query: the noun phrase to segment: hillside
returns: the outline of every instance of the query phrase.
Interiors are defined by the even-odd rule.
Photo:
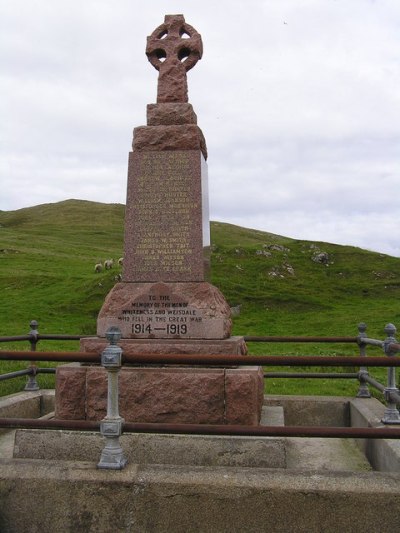
[[[358,322],[365,321],[370,325],[369,334],[381,337],[385,322],[400,323],[400,259],[348,246],[298,240],[218,222],[211,222],[212,259],[212,282],[221,289],[231,306],[241,306],[241,314],[233,320],[235,334],[294,335],[355,335]],[[20,334],[27,331],[30,319],[38,319],[41,332],[80,334],[94,334],[96,317],[105,296],[113,285],[119,268],[97,274],[93,271],[95,263],[110,258],[118,259],[122,254],[124,205],[106,204],[77,200],[69,200],[59,203],[42,205],[10,212],[0,212],[0,289],[2,296],[0,304],[0,335]]]
[[[297,240],[219,222],[211,222],[212,282],[219,287],[232,307],[240,307],[240,314],[234,317],[233,335],[290,335],[357,336],[357,323],[366,321],[369,337],[384,338],[383,328],[387,322],[400,323],[400,259],[347,246]],[[111,258],[118,259],[122,254],[124,205],[69,200],[59,203],[42,205],[10,212],[0,212],[0,336],[26,334],[32,319],[38,320],[40,333],[95,334],[97,316],[106,295],[114,284],[120,271],[119,267],[96,274],[94,268],[96,263]],[[355,380],[333,379],[273,379],[266,380],[266,390],[273,394],[355,394],[358,386]],[[249,343],[251,354],[355,354],[359,352],[355,345],[321,344],[271,344]],[[42,341],[37,348],[43,350],[78,350],[78,342],[56,341]],[[24,389],[25,377],[0,383],[0,396]],[[0,374],[26,367],[26,362],[1,361]],[[0,344],[0,349],[29,349],[28,343],[14,343]],[[54,377],[42,374],[40,381],[42,387],[54,387]],[[386,369],[378,369],[372,373],[384,383],[386,377]],[[51,362],[39,366],[53,366]]]

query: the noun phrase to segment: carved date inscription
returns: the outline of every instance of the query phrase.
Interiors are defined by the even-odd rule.
[[[118,318],[122,322],[121,327],[128,333],[130,337],[147,338],[169,338],[188,337],[192,336],[196,327],[201,323],[203,319],[198,310],[191,307],[185,302],[168,295],[147,295],[146,297],[132,302],[129,308],[123,310]]]

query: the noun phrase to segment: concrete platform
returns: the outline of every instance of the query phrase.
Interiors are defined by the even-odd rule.
[[[78,532],[99,533],[122,532],[172,532],[176,533],[205,532],[273,532],[335,533],[339,531],[357,533],[368,531],[390,533],[397,530],[400,518],[398,499],[400,476],[376,472],[355,474],[351,472],[308,472],[274,469],[211,467],[193,467],[169,465],[147,465],[129,464],[124,471],[96,471],[94,463],[66,461],[4,460],[0,461],[0,531],[7,533],[31,533]]]
[[[222,438],[177,436],[145,436],[127,435],[136,439],[136,449],[127,467],[121,471],[97,471],[97,446],[102,447],[101,435],[88,434],[86,443],[76,456],[79,445],[71,456],[66,448],[63,457],[54,458],[57,440],[68,438],[67,432],[59,438],[53,430],[53,441],[24,430],[3,435],[0,440],[0,532],[45,532],[64,531],[107,532],[112,531],[147,532],[301,532],[378,531],[383,533],[396,530],[400,519],[398,496],[400,488],[400,463],[396,441],[375,441],[375,445],[349,439],[316,439],[306,438],[267,439],[247,438],[256,441],[281,441],[285,454],[285,463],[266,465],[272,448],[261,451],[254,448],[255,455],[234,453],[232,436],[222,445]],[[377,425],[385,407],[374,399],[298,397],[266,396],[264,412],[271,425],[278,425],[287,419],[296,424],[314,425],[318,419],[328,425]],[[25,411],[30,404],[25,395],[32,395],[32,400],[40,409],[49,404],[49,394],[25,393],[20,413],[16,415],[16,397],[7,399],[5,408],[0,401],[0,416],[4,416],[3,408],[17,416],[26,416]],[[192,459],[183,461],[188,446],[184,439],[198,440]],[[390,471],[374,471],[363,452],[374,448],[377,468]],[[248,443],[244,441],[240,444],[246,452]],[[232,462],[226,461],[230,451]],[[214,457],[225,458],[219,463]]]
[[[125,456],[130,463],[146,464],[229,467],[234,466],[243,467],[286,468],[286,451],[283,439],[275,438],[258,439],[253,437],[244,437],[238,436],[230,437],[193,435],[133,434],[126,434],[121,437],[120,442]],[[15,445],[13,446],[12,457],[45,460],[65,460],[98,462],[104,443],[99,434],[87,432],[77,432],[57,430],[53,431],[23,430],[17,430],[15,434]]]

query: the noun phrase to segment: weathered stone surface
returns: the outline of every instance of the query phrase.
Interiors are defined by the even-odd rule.
[[[86,367],[86,387],[85,394],[86,420],[101,420],[106,416],[107,410],[107,402],[108,382],[107,373],[102,367]],[[120,406],[121,404],[122,397],[120,393],[119,404]]]
[[[172,125],[197,124],[197,117],[191,104],[187,103],[180,103],[175,102],[171,103],[149,104],[147,106],[147,126]]]
[[[41,414],[41,396],[40,391],[29,391],[4,397],[5,396],[0,397],[0,418],[38,418]],[[0,429],[0,435],[4,431]]]
[[[168,369],[164,371],[147,369],[140,372],[127,373],[121,375],[120,386],[124,393],[121,398],[121,416],[134,417],[135,421],[149,422],[182,423],[210,423],[220,424],[224,423],[224,371],[219,369],[212,369],[207,371],[192,368],[189,374],[186,369]]]
[[[211,370],[205,371],[191,368],[190,374],[183,369],[147,369],[121,371],[119,383],[120,397],[119,408],[121,416],[127,421],[136,422],[213,423],[220,424],[224,423],[224,400],[223,387],[224,377],[223,370]],[[87,420],[100,420],[106,415],[107,401],[107,379],[105,371],[101,368],[89,367],[87,371]]]
[[[158,80],[157,98],[157,102],[188,102],[188,93],[186,71],[183,65],[180,61],[177,60],[173,63],[165,64],[165,66],[160,69]]]
[[[185,340],[173,339],[121,339],[118,344],[126,355],[161,354],[173,354],[216,355],[247,355],[247,347],[243,337],[232,336],[226,339],[219,340],[189,339]],[[98,354],[102,353],[109,344],[105,338],[95,337],[82,338],[80,344],[80,351],[89,352]]]
[[[345,427],[351,425],[349,399],[341,397],[315,396],[298,396],[294,395],[286,396],[280,396],[269,397],[268,401],[269,405],[283,405],[285,412],[285,424],[289,426],[307,425],[312,426],[341,426]],[[268,379],[266,379],[265,386],[267,392],[268,390]]]
[[[146,54],[150,62],[159,72],[157,102],[188,102],[186,71],[192,68],[202,56],[202,43],[200,34],[191,26],[185,22],[183,15],[166,15],[164,23],[157,27],[147,39]]]
[[[207,158],[207,150],[204,136],[200,128],[194,124],[187,124],[181,125],[141,126],[134,128],[132,148],[138,151],[194,150],[200,150],[206,160]]]
[[[81,367],[77,364],[66,365],[58,366],[56,370],[56,384],[55,413],[57,418],[74,420],[77,419],[86,419],[86,368]]]
[[[69,532],[107,533],[111,531],[128,532],[174,532],[178,533],[257,532],[279,533],[286,532],[328,533],[347,532],[357,533],[368,532],[392,533],[396,531],[400,520],[399,497],[400,475],[395,473],[312,471],[256,468],[139,465],[133,460],[123,471],[114,471],[95,469],[95,462],[19,460],[2,460],[0,472],[1,527],[4,532],[31,533],[38,530],[42,533]]]
[[[119,374],[119,413],[129,422],[230,424],[259,425],[262,405],[262,384],[258,381],[259,367],[249,367],[238,369],[232,374],[231,370],[218,368],[168,367],[164,368],[124,367]],[[104,368],[96,366],[87,366],[79,368],[59,366],[57,370],[56,397],[56,419],[77,419],[100,420],[106,415],[107,401],[107,374]],[[84,389],[82,389],[82,372],[86,376]],[[58,387],[58,379],[65,385],[62,390]],[[79,390],[73,388],[78,382]],[[74,372],[78,373],[79,377],[74,376]]]
[[[209,255],[210,235],[208,205],[207,165],[199,151],[181,151],[159,152],[131,152],[129,160],[127,200],[125,223],[123,281],[130,282],[174,281],[183,282],[203,281],[207,279],[209,268]]]
[[[123,338],[137,338],[210,339],[223,339],[229,337],[231,329],[230,309],[221,292],[214,286],[206,282],[200,283],[158,283],[117,283],[107,297],[99,314],[97,324],[97,335],[103,338],[108,328],[112,326],[119,326]]]
[[[105,336],[108,329],[117,326],[122,334],[121,348],[127,353],[245,354],[247,350],[243,338],[230,339],[231,328],[230,309],[220,290],[208,283],[210,244],[206,151],[205,140],[192,107],[188,102],[186,73],[202,57],[202,41],[197,31],[185,22],[183,15],[166,15],[164,23],[148,37],[146,53],[151,64],[159,71],[157,104],[148,105],[147,126],[135,127],[132,152],[129,157],[122,282],[116,284],[107,297],[97,319],[97,339],[83,339],[81,349],[100,353],[106,346]],[[120,414],[129,421],[162,422],[224,423],[258,424],[260,419],[263,385],[257,378],[258,369],[239,370],[233,375],[223,369],[123,368],[120,373]],[[107,414],[107,382],[105,370],[99,367],[83,367],[75,371],[58,369],[56,385],[56,416],[61,418],[99,420]]]
[[[183,465],[213,467],[217,466],[261,468],[285,468],[286,464],[285,449],[285,439],[279,438],[259,438],[239,436],[172,435],[166,434],[124,433],[120,439],[121,446],[129,464]],[[20,429],[16,431],[13,458],[20,458],[53,461],[74,461],[97,462],[104,446],[104,442],[97,432],[87,432]]]
[[[264,385],[263,371],[262,367],[252,368],[252,371],[248,371],[248,367],[242,367],[239,369],[227,369],[225,378],[226,410],[226,423],[244,425],[248,424],[253,425],[257,425],[260,419],[263,401]]]

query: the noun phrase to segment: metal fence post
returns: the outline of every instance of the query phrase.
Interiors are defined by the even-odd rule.
[[[106,440],[105,446],[103,450],[97,467],[103,469],[109,469],[120,470],[124,468],[127,462],[122,449],[120,445],[119,438],[122,433],[122,426],[125,420],[119,416],[118,400],[119,402],[118,383],[118,375],[122,362],[122,349],[117,344],[121,337],[121,331],[116,327],[112,327],[106,332],[106,336],[110,344],[103,352],[101,358],[101,364],[107,370],[108,380],[107,415],[101,422],[100,427],[101,434]]]
[[[387,403],[382,420],[383,423],[388,424],[400,424],[400,415],[396,403],[391,396],[391,392],[399,393],[399,390],[396,385],[395,367],[388,367],[387,374],[387,386],[384,390],[384,396]],[[390,344],[397,342],[395,337],[396,331],[396,327],[390,323],[385,326],[384,330],[387,335],[383,347],[385,354],[392,358],[395,354],[389,350]]]
[[[370,398],[371,396],[368,386],[368,384],[365,379],[369,374],[367,367],[363,366],[359,370],[358,377],[360,385],[358,392],[356,397],[361,398]],[[366,333],[367,325],[364,323],[360,323],[358,326],[359,335],[357,337],[357,342],[359,346],[360,356],[366,357],[366,345],[362,340],[367,337]]]
[[[37,370],[37,366],[35,362],[31,362],[30,369],[31,373],[28,377],[28,379],[24,389],[26,391],[35,391],[40,390],[39,384],[37,382],[36,378]],[[31,329],[29,333],[30,339],[29,341],[31,346],[31,351],[36,351],[36,347],[38,340],[38,323],[35,319],[30,322],[30,327]]]

